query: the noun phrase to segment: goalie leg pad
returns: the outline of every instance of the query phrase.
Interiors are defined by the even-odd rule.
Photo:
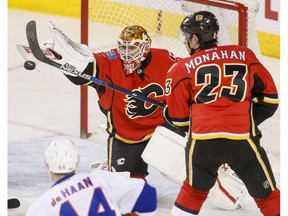
[[[232,169],[226,164],[223,164],[218,170],[218,177],[216,182],[214,186],[210,191],[208,198],[211,200],[212,204],[219,208],[227,210],[232,210],[242,208],[241,203],[244,198],[248,192],[244,184]]]
[[[108,161],[106,160],[96,160],[98,161],[94,161],[90,162],[90,171],[95,171],[100,170],[109,171],[108,166]],[[130,172],[126,171],[122,171],[124,172],[117,172],[123,176],[130,178]]]

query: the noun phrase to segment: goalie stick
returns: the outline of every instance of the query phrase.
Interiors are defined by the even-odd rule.
[[[20,201],[16,198],[10,198],[12,199],[8,199],[8,209],[12,209],[17,208],[20,206]]]
[[[112,89],[143,101],[148,102],[154,105],[161,107],[165,107],[167,105],[165,104],[155,100],[136,93],[118,86],[112,84],[91,76],[80,71],[74,66],[68,63],[62,64],[59,63],[47,57],[42,51],[39,45],[37,34],[36,26],[36,22],[33,20],[27,23],[26,28],[26,34],[29,45],[33,54],[36,59],[42,62],[52,66],[71,74],[72,75],[80,77],[98,84]]]

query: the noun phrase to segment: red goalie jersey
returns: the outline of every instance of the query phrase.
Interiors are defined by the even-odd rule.
[[[222,46],[197,52],[190,57],[181,60],[168,72],[167,81],[167,102],[169,109],[169,115],[176,126],[190,119],[192,136],[195,139],[227,138],[232,139],[247,139],[250,135],[255,133],[255,125],[259,124],[274,114],[278,105],[278,96],[276,87],[271,76],[265,67],[260,63],[251,50],[245,47],[237,46]]]
[[[164,102],[165,96],[165,81],[167,72],[171,66],[175,63],[176,59],[174,55],[167,50],[151,48],[148,57],[141,63],[141,68],[129,75],[126,75],[123,68],[123,64],[116,49],[101,53],[93,53],[96,61],[96,69],[91,67],[91,71],[84,71],[87,73],[102,80],[132,91],[160,102]],[[127,143],[131,143],[143,141],[149,139],[157,126],[162,125],[165,123],[162,113],[162,108],[148,102],[144,102],[138,99],[110,89],[103,86],[99,86],[93,83],[88,83],[96,88],[99,98],[99,104],[102,111],[107,117],[108,124],[107,128],[109,133],[115,133],[115,137]],[[67,76],[70,80],[76,84],[83,84],[88,82],[86,80]]]

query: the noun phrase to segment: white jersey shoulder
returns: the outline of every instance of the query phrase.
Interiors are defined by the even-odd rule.
[[[131,212],[146,183],[142,180],[138,179],[133,179],[122,176],[117,173],[113,173],[106,171],[99,170],[89,173],[84,173],[73,175],[69,177],[65,177],[56,183],[52,187],[30,206],[27,212],[27,216],[32,216],[39,215],[43,216],[60,215],[101,215],[105,212],[109,215],[114,215],[119,216]]]

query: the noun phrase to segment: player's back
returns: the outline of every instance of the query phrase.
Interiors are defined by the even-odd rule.
[[[176,95],[180,94],[189,96],[193,105],[192,107],[191,126],[192,136],[197,139],[221,138],[242,139],[248,139],[251,127],[251,101],[252,99],[251,90],[256,82],[261,79],[260,73],[265,74],[269,73],[258,60],[252,51],[244,46],[232,46],[220,46],[200,51],[187,58],[180,61],[168,74],[168,79],[173,76],[173,87]],[[167,101],[172,108],[173,110],[173,101]],[[256,74],[260,79],[254,79]],[[187,106],[182,109],[189,109]],[[188,112],[183,110],[182,113]]]
[[[37,215],[46,216],[58,215],[67,216],[77,215],[86,216],[101,215],[102,212],[103,215],[120,216],[123,211],[127,213],[131,211],[135,202],[136,201],[144,186],[144,181],[137,179],[129,179],[116,173],[113,173],[105,171],[95,171],[91,173],[84,173],[66,176],[57,182],[30,207],[27,213],[27,216],[33,216]],[[133,184],[130,183],[134,180]],[[126,203],[121,203],[126,201]]]
[[[200,127],[195,126],[193,131],[196,137],[203,132],[207,133],[206,135],[213,137],[243,139],[249,137],[250,123],[250,117],[249,112],[251,104],[250,99],[251,99],[249,81],[249,66],[252,62],[256,63],[258,61],[250,50],[239,46],[222,46],[215,49],[207,50],[198,53],[200,54],[194,58],[194,63],[203,62],[195,74],[195,84],[193,88],[196,94],[194,95],[195,105],[193,108],[195,113],[194,117],[196,121],[203,121],[210,122],[208,127]],[[199,120],[197,113],[205,113],[205,118],[202,114]]]

